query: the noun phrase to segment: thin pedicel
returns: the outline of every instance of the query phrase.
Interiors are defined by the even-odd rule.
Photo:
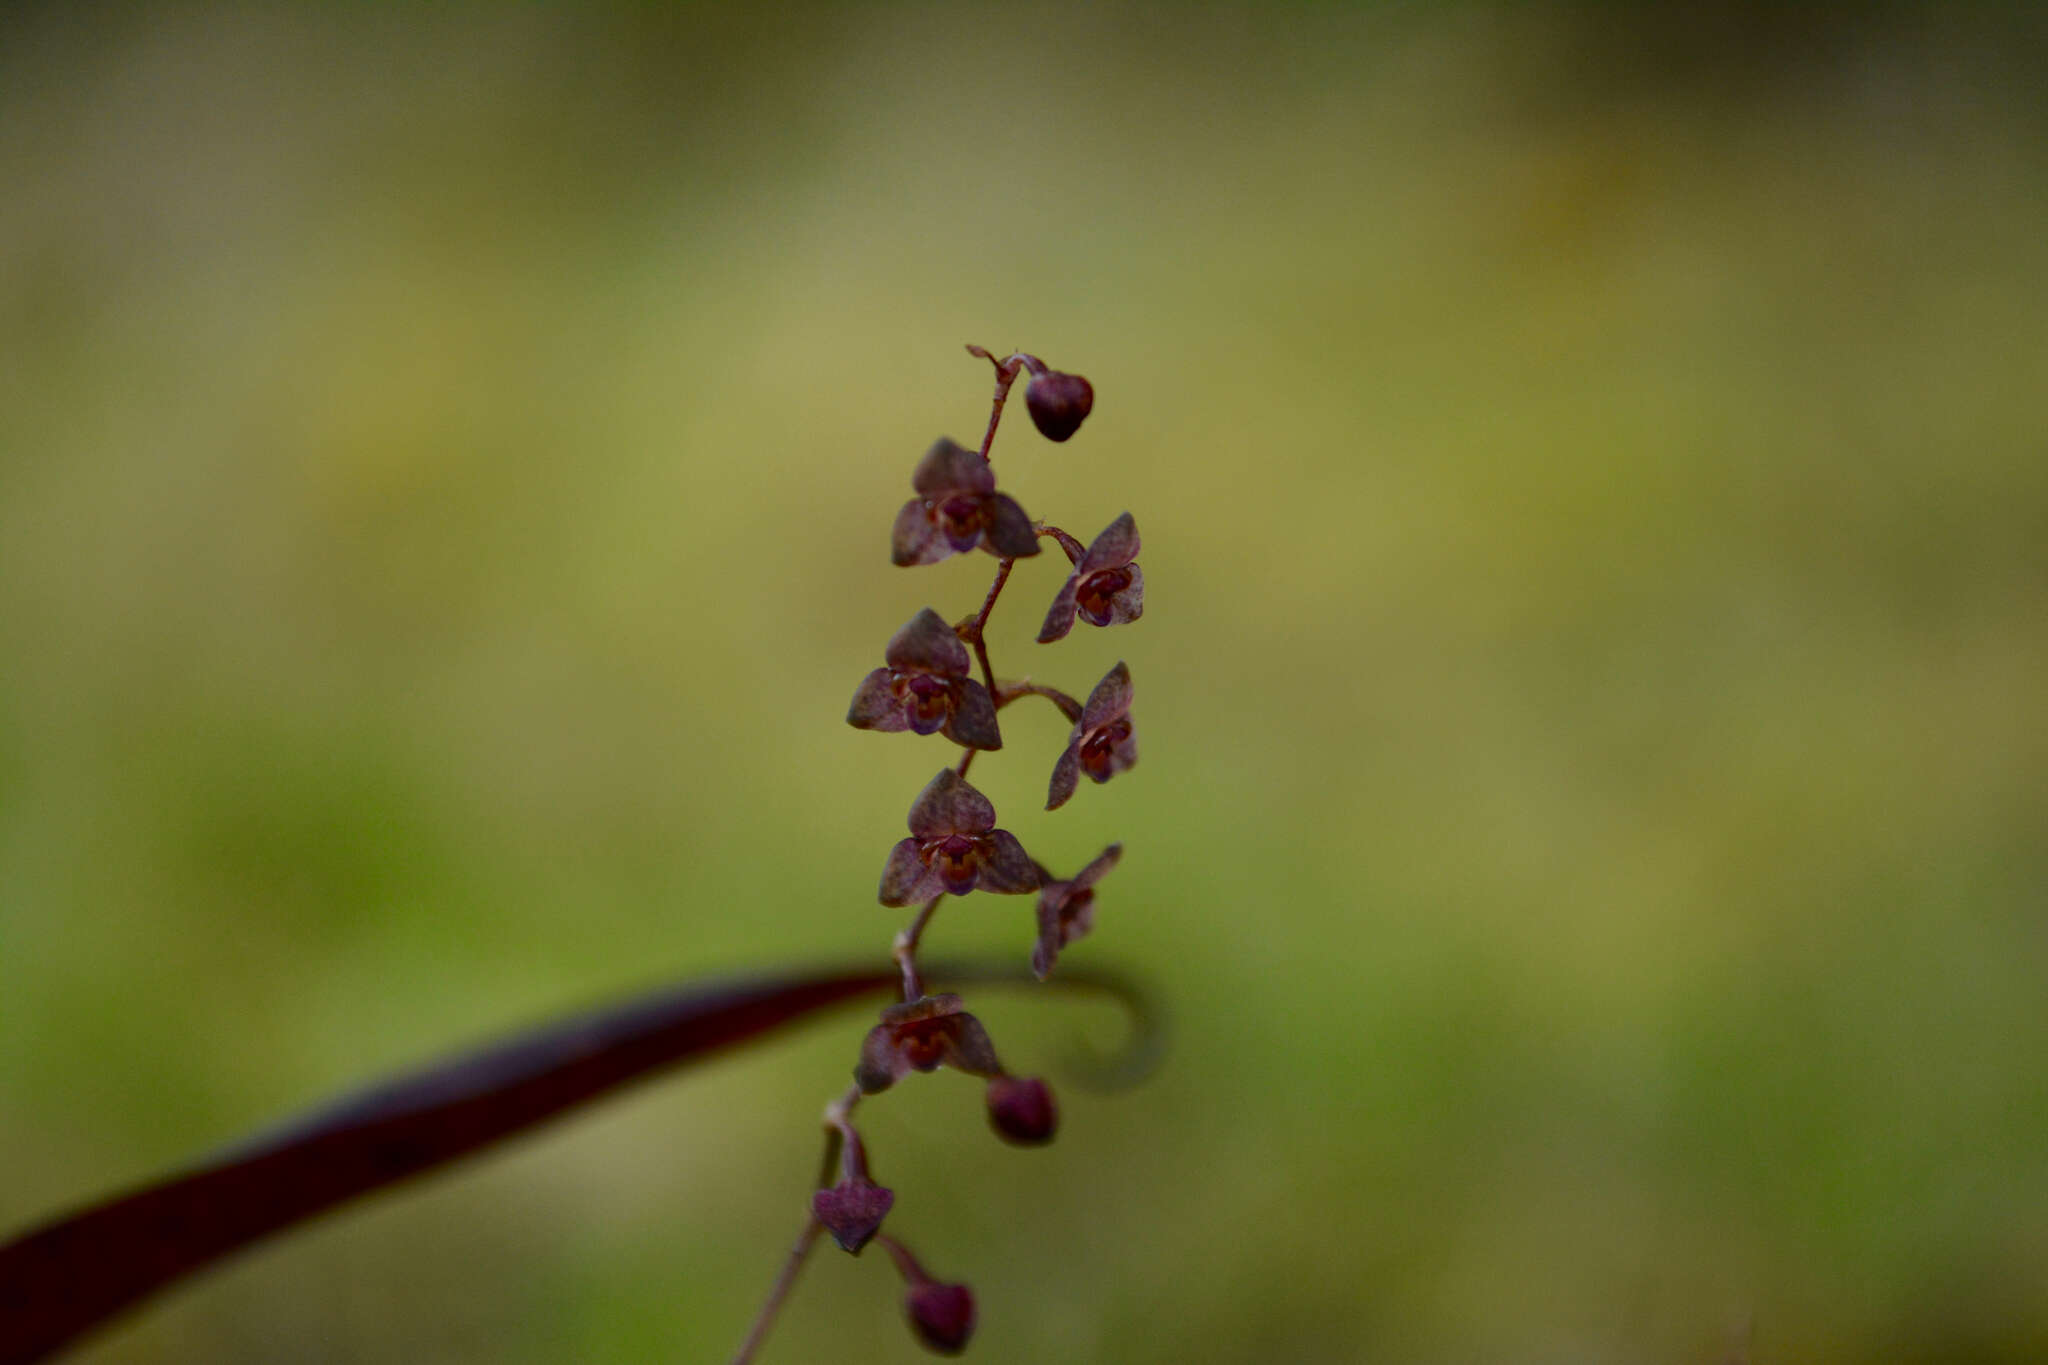
[[[898,566],[927,565],[981,549],[997,559],[997,570],[978,611],[954,624],[928,606],[895,632],[855,692],[846,720],[857,729],[942,736],[961,747],[960,759],[934,776],[908,810],[908,834],[888,852],[877,895],[882,905],[918,907],[891,945],[903,999],[885,1009],[863,1039],[852,1085],[824,1111],[825,1150],[810,1214],[733,1364],[751,1362],[821,1235],[855,1256],[872,1242],[883,1245],[906,1281],[905,1312],[920,1343],[943,1355],[964,1351],[975,1327],[976,1305],[970,1287],[932,1278],[904,1244],[880,1230],[895,1202],[894,1192],[874,1181],[853,1113],[861,1102],[915,1073],[950,1068],[984,1080],[986,1116],[995,1135],[1018,1147],[1049,1143],[1058,1128],[1058,1105],[1042,1078],[1013,1075],[1004,1067],[986,1029],[955,993],[928,994],[917,958],[925,936],[947,896],[1036,894],[1031,962],[1040,980],[1051,974],[1060,951],[1092,928],[1096,886],[1122,856],[1117,843],[1064,879],[1031,857],[967,777],[978,753],[1003,749],[999,712],[1027,696],[1049,700],[1074,729],[1051,769],[1048,811],[1071,799],[1083,774],[1100,784],[1137,761],[1130,672],[1121,661],[1080,701],[1062,690],[1030,681],[999,681],[990,662],[985,630],[1018,560],[1039,555],[1041,538],[1056,542],[1073,568],[1045,615],[1039,643],[1059,641],[1080,621],[1102,628],[1140,619],[1144,592],[1136,520],[1126,511],[1087,546],[1062,529],[1030,518],[1016,499],[1000,489],[989,455],[1011,387],[1027,371],[1026,408],[1040,433],[1056,443],[1070,440],[1093,409],[1093,386],[1021,352],[1003,358],[972,344],[966,350],[995,367],[995,387],[989,422],[977,451],[942,436],[926,452],[911,475],[913,497],[899,509],[892,529],[891,557]]]

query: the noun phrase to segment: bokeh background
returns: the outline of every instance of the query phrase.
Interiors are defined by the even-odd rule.
[[[1117,837],[1129,848],[1079,958],[1142,971],[1174,1007],[1174,1053],[1149,1087],[1102,1097],[1068,1086],[1061,1142],[1023,1155],[988,1138],[974,1085],[942,1074],[867,1111],[897,1233],[982,1295],[979,1361],[2024,1361],[2048,1355],[2048,427],[2048,146],[2042,21],[2020,6],[1618,7],[1274,6],[11,9],[0,33],[0,1211],[10,1228],[161,1170],[331,1092],[515,1025],[695,972],[884,955],[900,916],[872,899],[883,855],[946,746],[843,726],[851,688],[915,608],[972,609],[989,561],[892,569],[887,527],[931,438],[979,433],[990,382],[961,344],[1028,348],[1094,379],[1098,412],[1067,446],[1006,426],[995,466],[1027,508],[1084,536],[1135,510],[1152,594],[1137,626],[1030,644],[1059,568],[1023,565],[991,634],[998,668],[1082,690],[1120,657],[1136,674],[1143,763],[1054,816],[1037,810],[1063,725],[1025,706],[975,775],[1038,856],[1066,869]],[[735,1346],[800,1219],[819,1105],[841,1085],[864,1017],[854,1009],[609,1104],[503,1154],[253,1252],[81,1349],[87,1362],[719,1360]],[[814,1262],[765,1359],[915,1359],[884,1259]],[[1014,1064],[1046,1070],[1121,1028],[1108,1006],[1009,990],[977,1002]],[[1026,954],[1026,903],[977,897],[940,917],[936,949]]]

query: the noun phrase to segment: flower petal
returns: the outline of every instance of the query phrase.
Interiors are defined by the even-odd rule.
[[[986,498],[984,505],[986,547],[1001,557],[1016,558],[1030,557],[1041,553],[1038,539],[1029,516],[1015,499],[1005,494],[993,493]]]
[[[1071,742],[1058,759],[1051,779],[1046,810],[1056,809],[1067,802],[1075,792],[1078,782],[1080,769],[1077,746]]]
[[[1090,545],[1077,568],[1080,573],[1085,574],[1130,563],[1139,552],[1140,539],[1132,514],[1126,511],[1101,532]]]
[[[913,498],[900,509],[892,530],[892,562],[898,567],[934,563],[944,559],[955,552],[940,528],[928,505],[921,499]]]
[[[1072,630],[1077,612],[1076,593],[1081,576],[1077,573],[1069,576],[1051,604],[1037,638],[1038,643],[1051,643],[1063,638]]]
[[[1130,583],[1111,597],[1109,625],[1124,624],[1137,620],[1142,615],[1144,581],[1141,567],[1133,563],[1125,566],[1130,575]]]
[[[1003,747],[995,707],[985,687],[978,681],[964,679],[956,686],[955,697],[956,702],[945,730],[946,738],[971,749],[996,750]]]
[[[1132,681],[1126,664],[1120,661],[1094,688],[1084,707],[1081,725],[1084,730],[1094,730],[1129,711],[1133,695]]]
[[[892,669],[915,669],[948,677],[965,677],[971,662],[966,647],[952,627],[931,608],[925,607],[891,638],[885,650],[885,660]]]
[[[854,696],[847,715],[847,722],[856,728],[886,732],[898,732],[907,728],[902,702],[893,694],[889,669],[875,669],[863,679]]]
[[[986,1029],[974,1015],[962,1012],[948,1020],[945,1043],[945,1063],[960,1071],[984,1077],[1000,1074],[1003,1069]]]
[[[1097,881],[1117,864],[1122,854],[1121,842],[1110,845],[1071,879],[1075,889],[1085,889],[1093,886]]]
[[[895,907],[908,905],[938,894],[937,879],[919,855],[919,842],[913,838],[900,841],[892,848],[880,882],[879,899],[882,905]]]
[[[961,491],[983,494],[992,492],[997,484],[992,469],[977,451],[966,448],[942,436],[927,450],[912,476],[912,488],[925,498],[935,498],[948,492]]]
[[[941,770],[920,794],[909,813],[909,828],[915,837],[926,840],[956,833],[981,834],[991,829],[996,821],[993,805],[952,768]]]
[[[1041,883],[1038,867],[1011,833],[1001,829],[991,829],[983,839],[979,883],[980,889],[1000,894],[1017,894],[1037,890]]]
[[[1048,979],[1056,962],[1061,945],[1056,911],[1049,926],[1042,905],[1039,914],[1039,934],[1031,956],[1032,969],[1036,978],[1042,981]]]
[[[852,1074],[864,1094],[873,1094],[887,1089],[911,1070],[908,1061],[896,1046],[892,1028],[885,1023],[871,1029],[864,1038],[858,1063]]]

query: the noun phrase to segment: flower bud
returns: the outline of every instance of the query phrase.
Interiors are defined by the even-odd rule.
[[[1036,426],[1046,438],[1055,442],[1064,442],[1074,434],[1092,409],[1093,393],[1091,384],[1082,376],[1054,371],[1034,376],[1027,389],[1026,397],[1027,408]]]
[[[905,1309],[913,1330],[926,1348],[941,1355],[956,1355],[965,1350],[976,1322],[976,1306],[971,1290],[965,1285],[951,1285],[923,1279],[912,1284],[905,1296]]]
[[[861,1176],[845,1178],[835,1186],[817,1191],[812,1198],[813,1213],[843,1250],[856,1254],[874,1237],[893,1204],[893,1192]]]
[[[1042,1079],[1002,1075],[991,1079],[986,1090],[987,1107],[991,1125],[1001,1139],[1016,1145],[1042,1145],[1051,1141],[1057,1129],[1057,1111],[1051,1091]]]

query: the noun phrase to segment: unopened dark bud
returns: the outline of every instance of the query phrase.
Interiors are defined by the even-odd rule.
[[[905,1309],[911,1325],[922,1344],[935,1353],[946,1355],[959,1355],[966,1347],[976,1325],[976,1306],[971,1290],[965,1285],[951,1285],[926,1280],[911,1284],[905,1298]]]
[[[1093,393],[1091,384],[1082,376],[1054,371],[1033,377],[1027,389],[1026,403],[1035,425],[1047,439],[1063,443],[1075,433],[1092,409]]]
[[[1006,1076],[990,1079],[986,1092],[988,1113],[992,1127],[1002,1139],[1016,1145],[1041,1145],[1051,1141],[1057,1129],[1057,1109],[1050,1089],[1041,1079]]]

